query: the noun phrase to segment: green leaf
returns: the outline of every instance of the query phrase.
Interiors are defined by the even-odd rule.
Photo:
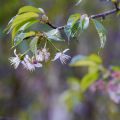
[[[4,31],[5,33],[6,31],[8,35],[11,31],[11,25],[16,16],[15,16],[13,17],[12,17]]]
[[[87,14],[83,14],[85,15],[82,15],[80,20],[79,25],[82,31],[87,29],[89,25],[89,18]]]
[[[11,47],[16,47],[18,45],[26,38],[30,37],[35,36],[35,32],[31,31],[26,33],[21,33],[16,36],[14,40],[14,46]]]
[[[77,55],[73,57],[70,63],[71,64],[73,64],[79,61],[79,60],[83,60],[87,58],[86,56],[82,55]]]
[[[98,72],[93,72],[95,73],[89,73],[82,78],[84,79],[82,79],[80,84],[81,88],[81,89],[84,93],[89,87],[90,86],[97,80],[99,76]]]
[[[79,104],[79,102],[83,100],[83,93],[82,95],[81,91],[77,91],[77,92],[70,89],[68,90],[67,90],[64,92],[62,94],[59,99],[60,99],[60,101],[64,102],[66,105],[69,111],[71,111],[74,107],[75,106],[78,104]]]
[[[69,40],[71,36],[74,37],[73,35],[76,34],[72,32],[72,30],[76,23],[78,22],[80,18],[80,14],[76,13],[78,14],[74,14],[69,17],[67,24],[64,29],[65,32]],[[75,30],[74,32],[76,32]],[[77,29],[76,28],[76,30],[77,30]]]
[[[81,29],[79,25],[80,23],[80,21],[78,21],[78,23],[77,21],[73,27],[72,26],[71,33],[71,37],[73,38],[78,37],[81,31]]]
[[[71,76],[68,80],[68,83],[71,90],[76,91],[80,91],[80,80],[76,78],[72,77]]]
[[[96,66],[97,64],[93,61],[88,58],[88,57],[80,55],[75,56],[72,60],[71,59],[70,66],[74,67],[87,66]]]
[[[111,66],[111,69],[114,71],[120,71],[120,66]]]
[[[70,66],[75,67],[86,66],[90,67],[91,66],[97,66],[95,65],[97,64],[92,61],[86,60],[83,60],[79,61],[73,64],[70,64]]]
[[[102,24],[98,21],[94,19],[93,18],[93,22],[98,33],[100,38],[100,42],[101,44],[100,48],[104,48],[106,41],[106,30]]]
[[[97,55],[93,54],[89,56],[76,55],[78,56],[73,57],[70,63],[70,66],[73,67],[88,67],[88,69],[89,73],[93,73],[99,71],[100,67],[101,63],[102,65],[102,59]]]
[[[73,95],[71,91],[70,90],[66,90],[68,91],[63,92],[61,96],[60,97],[60,101],[64,102],[70,112],[73,108],[74,106],[73,98]]]
[[[39,38],[38,36],[37,36],[33,38],[30,43],[30,50],[34,53],[32,54],[36,54],[37,50],[37,45]]]
[[[19,34],[15,37],[14,42],[14,46],[11,47],[16,47],[18,45],[23,41],[25,37],[25,33],[20,33],[22,34]]]
[[[33,24],[39,21],[34,18],[37,18],[39,15],[35,13],[29,12],[30,13],[26,13],[19,15],[16,16],[10,25],[11,26],[7,26],[9,27],[9,31],[12,30],[12,46],[13,44],[15,35],[20,31],[22,31],[26,29],[32,25]]]
[[[58,29],[54,29],[50,31],[45,33],[47,35],[48,39],[54,40],[57,41],[64,41],[61,37],[60,33]]]
[[[34,24],[40,21],[38,20],[30,20],[30,21],[26,23],[22,26],[20,27],[19,31],[24,31]]]
[[[98,64],[102,64],[102,60],[101,57],[95,54],[93,54],[89,56],[88,59],[92,61],[93,61]]]
[[[19,11],[18,14],[11,19],[8,24],[7,28],[4,30],[5,32],[8,31],[8,33],[15,27],[21,28],[20,27],[28,22],[30,22],[30,20],[34,19],[33,21],[37,20],[36,21],[38,22],[39,21],[34,18],[40,17],[39,16],[38,12],[39,13],[44,13],[44,10],[41,8],[37,8],[30,6],[24,6],[26,7],[22,7]]]
[[[78,13],[71,15],[68,20],[67,25],[73,27],[75,24],[80,18],[80,14]]]
[[[29,21],[34,19],[34,20],[40,16],[38,14],[33,12],[28,12],[30,13],[24,13],[20,15],[17,15],[15,19],[14,19],[12,23],[11,28],[12,29],[15,27],[19,26],[20,24],[29,22]]]
[[[13,28],[12,33],[12,45],[14,41],[14,38],[18,32],[23,32],[24,31],[32,25],[40,21],[36,20],[30,20],[30,21],[26,23],[26,22],[21,23],[20,25]]]
[[[66,26],[64,29],[64,31],[68,38],[68,40],[70,40],[71,34],[72,34],[70,26]]]
[[[18,12],[18,14],[26,13],[27,12],[31,12],[40,13],[44,13],[44,11],[41,7],[40,9],[32,6],[25,6],[21,8],[20,8]]]

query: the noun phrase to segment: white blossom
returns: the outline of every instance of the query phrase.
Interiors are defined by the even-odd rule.
[[[54,58],[52,61],[54,61],[58,59],[60,59],[60,60],[62,64],[66,64],[66,61],[70,59],[71,57],[65,54],[69,49],[66,49],[62,52],[60,52],[56,53],[55,57]]]
[[[40,50],[38,50],[36,56],[36,60],[40,61],[41,63],[44,59],[43,52]]]
[[[25,69],[32,71],[34,71],[36,67],[38,68],[43,66],[42,65],[42,64],[38,62],[38,61],[33,58],[34,59],[30,59],[30,58],[27,54],[24,59],[21,63],[22,63]]]
[[[45,61],[45,62],[49,60],[50,54],[46,48],[46,44],[45,47],[41,50],[39,50],[37,51],[36,60],[43,62],[41,61]]]
[[[11,64],[12,65],[13,65],[15,69],[17,69],[21,61],[19,57],[16,52],[16,48],[14,51],[14,53],[15,57],[10,57],[9,60]]]
[[[46,48],[44,47],[42,50],[45,62],[49,60],[50,54]]]

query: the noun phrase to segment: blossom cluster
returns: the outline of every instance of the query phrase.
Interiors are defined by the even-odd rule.
[[[118,104],[119,102],[120,104],[120,71],[114,71],[116,72],[112,72],[110,78],[111,76],[111,79],[107,81],[102,79],[101,79],[97,81],[93,84],[90,86],[90,91],[94,92],[98,91],[103,93],[108,94],[111,100]]]
[[[46,47],[46,46],[40,50],[37,50],[35,55],[30,58],[30,56],[26,54],[27,55],[23,55],[23,56],[16,53],[16,49],[14,50],[14,54],[15,56],[14,57],[10,57],[9,60],[11,64],[12,65],[13,65],[16,70],[20,64],[22,64],[24,68],[30,71],[34,71],[36,67],[37,68],[40,68],[44,65],[41,63],[46,62],[49,60],[50,60],[50,53]],[[71,57],[70,56],[65,54],[69,49],[65,49],[64,51],[61,51],[57,53],[56,53],[55,57],[50,61],[56,61],[57,59],[61,59],[60,60],[62,64],[66,64],[67,60],[69,60]]]

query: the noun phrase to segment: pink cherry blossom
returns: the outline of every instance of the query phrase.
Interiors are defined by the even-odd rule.
[[[109,95],[109,96],[111,99],[112,100],[116,103],[120,103],[120,81],[117,80],[113,80],[109,82],[107,87],[107,91]]]

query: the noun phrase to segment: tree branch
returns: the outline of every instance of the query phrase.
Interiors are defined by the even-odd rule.
[[[110,10],[103,13],[98,14],[94,15],[92,15],[88,18],[95,19],[100,18],[104,18],[109,15],[117,13],[120,9],[120,8],[115,9],[111,10]]]
[[[111,15],[117,13],[120,9],[118,6],[116,9],[111,10],[98,14],[89,16],[90,19],[94,19],[103,18],[103,20],[106,16]],[[51,24],[52,23],[47,23],[47,25],[48,25],[54,29],[59,29],[60,30],[64,29],[65,26],[63,26],[57,27]]]
[[[52,24],[48,22],[48,23],[45,24],[49,25],[51,28],[56,29],[60,29],[58,30],[64,29],[65,26],[63,26],[57,27]]]
[[[56,29],[57,27],[53,25],[49,22],[47,23],[45,23],[51,27],[51,28]]]

